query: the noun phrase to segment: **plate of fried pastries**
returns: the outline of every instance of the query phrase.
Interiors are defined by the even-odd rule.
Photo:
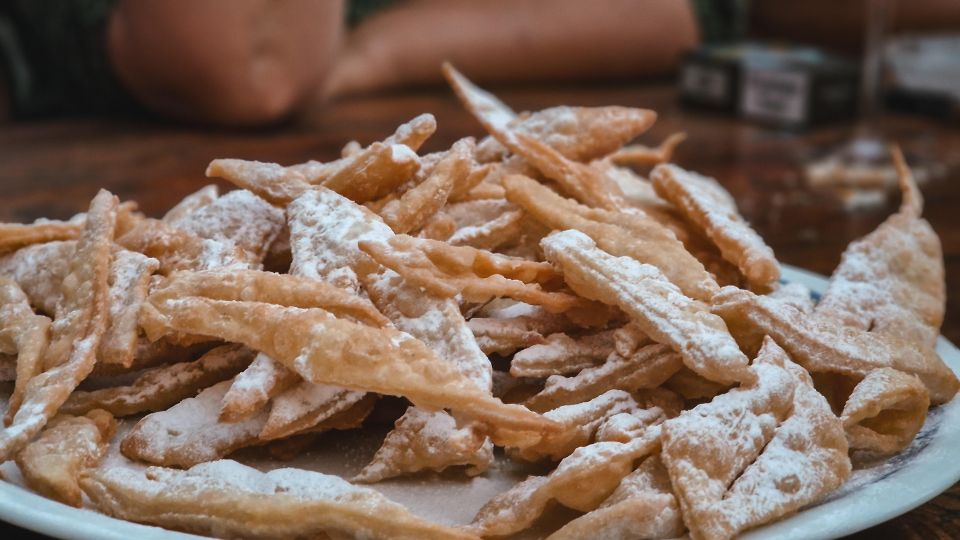
[[[655,123],[656,112],[631,107],[556,107],[520,114],[446,64],[443,71],[458,97],[487,133],[431,154],[419,150],[437,128],[432,114],[419,115],[377,143],[347,142],[338,160],[288,165],[216,158],[205,172],[237,187],[222,194],[215,184],[192,193],[158,219],[142,215],[135,204],[101,190],[84,213],[69,220],[0,225],[0,375],[4,420],[0,435],[0,520],[64,538],[178,538],[196,535],[230,538],[624,539],[833,538],[867,528],[920,505],[959,480],[960,408],[956,402],[960,353],[938,334],[946,307],[941,242],[922,215],[923,199],[899,150],[892,149],[902,195],[901,208],[870,234],[850,244],[830,279],[781,265],[719,182],[670,162],[681,133],[651,147],[629,143]]]

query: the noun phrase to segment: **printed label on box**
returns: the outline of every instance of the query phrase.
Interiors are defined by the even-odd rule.
[[[794,123],[800,123],[806,120],[809,89],[809,79],[806,74],[794,71],[755,69],[747,69],[744,75],[740,102],[741,113],[748,117],[764,120]]]

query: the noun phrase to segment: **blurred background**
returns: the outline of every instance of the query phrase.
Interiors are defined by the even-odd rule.
[[[212,158],[231,157],[283,163],[336,159],[347,140],[367,143],[384,138],[399,124],[425,111],[436,115],[439,127],[423,152],[447,148],[455,139],[483,132],[442,83],[440,64],[446,59],[519,112],[559,105],[624,105],[657,110],[659,121],[639,142],[653,147],[677,131],[688,134],[673,156],[677,164],[717,178],[734,194],[742,211],[784,262],[829,275],[847,244],[875,228],[899,203],[886,145],[901,144],[927,199],[925,215],[942,238],[949,286],[945,337],[960,343],[960,13],[959,0],[351,0],[0,0],[0,222],[28,222],[40,217],[64,219],[85,208],[99,186],[138,202],[143,212],[156,217],[207,182],[202,173]],[[918,510],[857,538],[960,538],[960,489],[956,488]]]

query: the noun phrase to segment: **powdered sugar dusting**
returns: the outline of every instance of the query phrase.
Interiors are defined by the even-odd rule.
[[[629,257],[614,257],[597,247],[589,237],[575,229],[551,234],[541,242],[546,258],[562,270],[569,285],[577,292],[623,309],[640,329],[657,342],[671,345],[682,357],[687,367],[708,379],[723,383],[732,383],[751,375],[745,370],[748,360],[729,333],[723,319],[710,313],[708,306],[687,297],[654,266],[641,263]],[[586,286],[580,273],[591,275],[592,286]]]

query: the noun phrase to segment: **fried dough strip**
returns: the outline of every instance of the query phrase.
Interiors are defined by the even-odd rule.
[[[285,206],[302,194],[312,188],[303,175],[279,164],[235,159],[215,159],[209,164],[204,175],[208,177],[218,177],[228,181],[240,188],[248,190],[274,205]]]
[[[491,367],[474,340],[455,301],[426,294],[409,284],[399,275],[378,265],[359,249],[358,242],[366,239],[382,241],[393,237],[393,233],[378,218],[352,202],[329,191],[324,190],[304,197],[290,206],[290,213],[295,222],[314,226],[301,234],[304,252],[304,264],[293,265],[296,270],[312,273],[323,279],[334,279],[351,288],[363,286],[373,302],[398,328],[421,340],[440,358],[488,393],[491,386]],[[437,469],[443,461],[448,465],[470,465],[471,471],[482,472],[492,461],[492,453],[488,452],[465,456],[462,441],[478,438],[479,425],[459,426],[442,413],[418,414],[417,418],[430,417],[432,426],[446,431],[439,434],[431,433],[441,441],[426,440],[418,428],[421,422],[403,422],[387,439],[379,451],[370,471],[361,473],[371,478],[427,467]],[[415,441],[418,447],[431,452],[430,463],[387,462],[400,454],[394,444]],[[471,438],[464,435],[467,429],[475,433]],[[483,442],[480,448],[487,448],[489,443]],[[337,221],[329,226],[331,218]]]
[[[622,191],[617,184],[595,167],[569,160],[553,148],[533,137],[520,133],[515,133],[511,138],[514,142],[510,149],[535,167],[546,177],[558,183],[565,191],[584,205],[611,210],[623,209],[626,205]]]
[[[654,266],[642,264],[628,257],[615,257],[598,248],[589,237],[577,231],[569,230],[548,236],[541,242],[547,259],[560,268],[568,285],[579,294],[589,298],[620,307],[643,332],[659,343],[668,344],[682,356],[685,365],[702,376],[714,381],[729,384],[739,381],[748,381],[752,376],[747,367],[748,361],[728,332],[723,320],[710,312],[707,306],[687,297]]]
[[[62,296],[61,286],[63,279],[69,270],[69,264],[75,252],[76,240],[51,242],[27,246],[9,254],[0,256],[0,274],[13,280],[20,286],[34,308],[44,314],[53,317],[56,313],[56,307]]]
[[[494,219],[472,226],[465,226],[455,229],[451,235],[447,238],[447,242],[455,246],[467,246],[481,249],[494,250],[505,244],[509,245],[521,240],[525,233],[524,228],[524,213],[520,208],[502,213]],[[506,206],[514,206],[508,202]],[[489,202],[487,201],[473,201],[477,202]]]
[[[730,287],[726,287],[715,297],[713,310],[727,321],[731,330],[745,346],[754,347],[763,333],[770,336],[790,354],[791,358],[812,373],[836,373],[860,379],[875,369],[887,367],[918,376],[928,389],[932,405],[945,403],[955,395],[960,384],[956,376],[932,348],[898,339],[894,336],[848,327],[823,315],[810,317],[796,309],[775,300]]]
[[[0,223],[0,253],[13,251],[26,246],[54,241],[75,240],[81,232],[83,225],[82,221],[71,221],[65,222],[45,220],[39,220],[32,224],[8,224]]]
[[[238,449],[256,444],[259,440],[258,435],[265,424],[268,415],[267,411],[262,410],[247,418],[233,423],[223,423],[218,420],[220,404],[230,385],[230,381],[224,381],[202,390],[196,397],[184,399],[174,404],[171,408],[146,415],[125,436],[120,447],[123,455],[131,459],[155,464],[185,468],[221,458]]]
[[[614,342],[613,331],[605,331],[595,334],[591,334],[574,338],[562,333],[548,335],[543,344],[534,345],[516,353],[510,363],[510,374],[516,377],[547,377],[553,375],[565,375],[574,374],[585,368],[594,367],[606,359],[614,350]]]
[[[453,465],[467,465],[467,474],[471,476],[481,473],[488,468],[493,460],[493,446],[489,439],[471,424],[461,427],[457,426],[454,418],[442,411],[427,411],[417,407],[411,407],[396,421],[395,429],[391,431],[369,464],[352,480],[356,482],[371,483],[396,476],[428,470],[442,471]]]
[[[150,295],[153,300],[192,296],[197,296],[217,300],[261,302],[289,307],[322,308],[337,316],[377,327],[386,325],[389,321],[368,301],[341,289],[315,280],[284,274],[252,270],[235,270],[215,271],[181,272],[175,273]],[[163,333],[155,325],[163,323],[148,317],[142,324],[149,337],[155,338]]]
[[[15,355],[15,386],[7,404],[7,409],[4,419],[6,425],[10,423],[22,402],[28,383],[42,371],[42,360],[48,346],[51,322],[49,318],[34,313],[29,304],[26,296],[20,288],[13,280],[0,276],[0,353]]]
[[[471,112],[485,127],[489,124],[497,130],[504,130],[510,122],[517,118],[516,114],[505,104],[492,94],[476,86],[450,64],[445,62],[442,66],[443,75],[467,110]]]
[[[731,486],[722,500],[700,508],[691,515],[684,508],[684,518],[694,539],[732,539],[743,531],[783,517],[821,499],[841,485],[850,475],[851,467],[841,422],[833,414],[825,398],[816,391],[808,374],[800,367],[792,363],[773,341],[768,338],[763,348],[773,347],[783,366],[796,383],[790,416],[776,429],[776,433],[760,455]]]
[[[483,182],[494,169],[494,164],[478,164],[471,159],[470,169],[467,175],[455,184],[448,197],[448,201],[453,202],[463,201],[473,189]]]
[[[363,283],[371,299],[401,332],[405,332],[422,342],[439,358],[479,388],[489,392],[492,382],[492,369],[488,360],[479,348],[456,303],[450,300],[441,299],[424,294],[417,288],[410,286],[402,276],[388,270],[364,276]]]
[[[85,469],[95,466],[104,453],[109,441],[116,429],[116,420],[108,413],[102,410],[92,410],[84,416],[58,416],[51,420],[38,438],[24,447],[16,457],[16,463],[27,485],[44,496],[78,508],[82,505],[82,495],[78,479]]]
[[[341,149],[341,159],[325,163],[312,160],[286,168],[301,174],[312,184],[320,184],[335,175],[341,173],[348,174],[363,167],[362,159],[370,159],[370,155],[380,152],[381,147],[392,148],[396,146],[404,146],[416,153],[422,145],[436,130],[436,121],[432,114],[426,113],[420,115],[405,123],[398,126],[394,133],[382,141],[375,143],[369,147],[364,147],[354,140],[348,143]],[[370,151],[375,144],[378,149]],[[402,159],[397,155],[392,159]],[[421,171],[424,164],[421,160]]]
[[[888,368],[882,368],[870,372],[855,388],[844,406],[841,417],[851,452],[858,457],[877,457],[896,453],[907,447],[922,427],[927,415],[930,402],[926,387],[916,377]]]
[[[530,215],[548,227],[555,230],[576,229],[589,236],[605,251],[616,256],[629,256],[641,262],[654,265],[686,295],[702,301],[708,301],[719,287],[700,262],[689,253],[671,230],[642,213],[609,212],[585,207],[562,197],[536,181],[522,176],[513,175],[504,178],[503,182],[508,200],[520,206]]]
[[[307,430],[327,419],[348,409],[363,399],[365,393],[332,386],[302,381],[290,390],[279,394],[273,400],[269,416],[263,428],[257,436],[262,440],[274,440]]]
[[[297,374],[264,354],[259,353],[247,368],[241,372],[234,378],[229,390],[224,397],[219,417],[222,422],[238,422],[248,418],[268,404],[270,400],[296,385],[301,379]]]
[[[537,431],[554,429],[554,425],[522,407],[504,404],[490,396],[448,364],[441,361],[421,342],[404,333],[387,328],[371,328],[340,319],[319,308],[301,309],[254,302],[225,301],[194,297],[159,301],[153,305],[171,330],[184,332],[189,331],[247,345],[281,362],[310,382],[328,384],[392,395],[402,395],[423,406],[453,409],[481,420],[513,429]]]
[[[714,180],[669,164],[664,164],[656,167],[651,174],[653,185],[658,195],[671,202],[683,213],[684,217],[696,226],[717,245],[724,259],[736,265],[746,278],[752,287],[763,289],[769,287],[780,278],[780,268],[772,250],[739,214],[731,196]]]
[[[643,538],[677,538],[683,536],[686,531],[667,471],[659,455],[653,455],[643,461],[635,471],[625,477],[617,488],[597,509],[571,521],[550,536],[548,540],[577,540],[590,537],[611,540],[629,540]]]
[[[540,283],[556,281],[556,274],[548,264],[516,259],[464,246],[454,246],[441,242],[415,238],[404,235],[396,235],[386,242],[362,241],[357,245],[378,263],[400,274],[409,282],[443,298],[451,298],[460,293],[465,300],[483,302],[498,296],[505,296],[533,304],[540,305],[553,312],[562,312],[585,303],[572,294],[544,290]]]
[[[189,218],[190,214],[212,203],[220,196],[218,186],[214,184],[210,184],[185,197],[177,204],[165,213],[161,220],[170,225],[175,227],[179,227],[180,223]]]
[[[279,469],[263,473],[229,459],[199,465],[185,471],[153,467],[144,471],[122,467],[103,467],[89,472],[82,477],[81,486],[98,510],[115,517],[132,521],[216,536],[252,538],[314,538],[325,536],[415,540],[470,539],[475,537],[452,528],[424,521],[371,489],[353,486],[338,477],[299,469]]]
[[[491,135],[512,152],[522,157],[547,177],[559,183],[564,189],[578,200],[587,205],[610,209],[622,208],[624,204],[620,188],[591,166],[567,159],[562,153],[535,137],[518,130],[511,129],[509,124],[512,119],[508,109],[489,94],[478,88],[450,65],[445,63],[443,69],[448,81],[465,106],[477,119]],[[638,122],[639,132],[645,131],[657,116],[651,111],[635,110]]]
[[[468,139],[458,141],[433,169],[425,180],[396,199],[387,203],[379,213],[386,223],[397,233],[406,233],[419,230],[437,212],[445,205],[448,197],[455,185],[463,180],[469,172],[470,158],[472,151],[472,143]]]
[[[648,130],[656,120],[657,114],[651,110],[616,106],[594,107],[578,107],[558,106],[534,112],[511,127],[515,130],[535,137],[556,150],[565,157],[573,161],[588,162],[599,157],[609,154]]]
[[[614,152],[624,144],[648,130],[656,118],[656,112],[649,110],[616,106],[596,107],[581,107],[559,106],[537,111],[508,123],[511,129],[537,138],[553,148],[570,160],[587,162]],[[506,149],[495,139],[483,140],[483,148],[478,150],[478,154],[486,158],[506,155]]]
[[[254,299],[282,305],[305,307],[323,307],[336,315],[345,316],[377,326],[387,325],[388,321],[369,301],[319,280],[317,266],[310,264],[317,252],[310,242],[311,228],[298,217],[291,220],[293,246],[292,275],[282,275],[260,272],[236,272],[226,276],[210,274],[177,275],[173,281],[182,280],[184,286],[179,287],[181,294],[196,294],[225,300]],[[261,353],[251,372],[238,377],[225,398],[221,414],[222,421],[236,421],[246,418],[295,385],[301,379],[298,375]],[[316,410],[303,409],[298,412],[290,411],[290,405],[297,402],[307,408],[312,402],[303,400],[304,389],[300,388],[296,401],[285,400],[286,406],[278,408],[264,435],[270,437],[293,428],[282,425],[282,418],[290,419],[300,426],[309,418],[321,421],[333,409],[317,404]],[[290,216],[299,215],[295,204]],[[285,417],[279,414],[280,410],[287,411]]]
[[[683,366],[682,357],[664,345],[657,344],[643,347],[630,356],[624,357],[617,353],[611,354],[604,363],[598,366],[584,369],[573,377],[549,376],[543,390],[525,401],[524,405],[533,410],[541,412],[562,406],[587,401],[610,389],[618,389],[632,392],[640,389],[654,388],[662,384]]]
[[[677,146],[687,139],[687,133],[678,132],[670,135],[657,146],[652,148],[644,145],[631,145],[620,148],[604,157],[617,165],[646,166],[653,166],[671,161]]]
[[[543,459],[558,461],[571,454],[578,448],[594,442],[600,426],[615,415],[622,414],[633,416],[643,424],[641,431],[666,419],[666,413],[658,408],[646,409],[630,394],[621,390],[610,390],[590,400],[576,404],[562,406],[544,413],[544,417],[554,420],[563,427],[559,432],[543,435],[508,450],[511,457],[533,462]]]
[[[360,285],[357,275],[376,272],[379,266],[355,246],[359,240],[389,238],[393,233],[382,221],[366,208],[356,205],[328,190],[322,189],[306,193],[287,208],[291,231],[291,243],[294,256],[291,273],[331,284],[350,291],[360,292]]]
[[[252,255],[252,259],[258,263],[262,262],[270,246],[280,233],[285,224],[283,212],[248,190],[239,189],[229,192],[183,218],[176,227],[202,238],[230,243]]]
[[[551,313],[542,308],[520,304],[525,309],[515,313],[504,313],[472,318],[466,322],[482,351],[486,354],[511,354],[517,350],[544,342],[545,335],[576,330],[577,326],[562,314]]]
[[[220,415],[221,421],[234,422],[249,418],[274,399],[274,406],[269,417],[269,427],[262,428],[260,435],[269,437],[303,428],[309,424],[321,421],[339,408],[342,396],[354,398],[356,393],[345,390],[331,393],[329,385],[313,384],[302,380],[298,374],[266,355],[261,353],[250,367],[238,376],[224,398]],[[290,271],[303,286],[320,288],[349,304],[361,305],[369,311],[363,318],[380,327],[388,322],[373,306],[360,297],[340,288],[357,291],[348,285],[356,281],[345,282],[332,279],[328,272],[335,268],[319,264],[334,253],[315,242],[321,235],[306,206],[300,201],[289,205],[288,211],[291,251]],[[290,294],[286,302],[300,302],[300,294]],[[267,287],[265,291],[269,294],[273,287]],[[325,398],[331,399],[331,403],[324,403]],[[347,267],[345,271],[352,275],[352,271]]]
[[[384,314],[402,331],[406,331],[421,341],[441,359],[484,391],[491,395],[492,369],[489,362],[480,350],[455,301],[426,295],[408,284],[403,277],[388,269],[362,277],[365,289]],[[415,407],[406,411],[415,419],[427,421],[425,426],[421,421],[399,422],[386,439],[372,462],[360,474],[364,477],[371,478],[429,469],[440,470],[449,466],[468,466],[467,474],[483,473],[493,462],[492,444],[483,433],[488,430],[475,422],[467,424],[456,422],[445,412],[422,411]],[[402,455],[408,458],[404,444],[415,444],[414,459],[400,459]]]
[[[426,112],[415,117],[409,121],[397,127],[393,134],[382,142],[387,145],[396,144],[401,144],[406,146],[415,152],[419,150],[423,143],[431,137],[436,132],[437,124],[434,115]]]
[[[417,235],[420,238],[436,240],[447,240],[456,231],[456,222],[447,214],[442,210],[430,218],[423,226]]]
[[[903,202],[899,211],[890,217],[873,232],[848,246],[816,311],[857,329],[888,335],[926,347],[934,347],[945,312],[945,277],[940,240],[927,221],[921,218],[923,200],[898,149],[894,154],[899,173]]]
[[[486,200],[499,200],[505,198],[505,192],[503,187],[500,183],[488,180],[484,180],[478,184],[462,197],[455,200],[458,202],[466,202]]]
[[[151,369],[145,372],[128,385],[89,391],[75,391],[67,400],[60,410],[69,414],[84,414],[93,409],[103,409],[118,417],[128,416],[146,412],[164,410],[185,399],[196,395],[198,391],[231,377],[247,366],[253,357],[253,352],[239,345],[224,345],[211,350],[195,361],[183,362]]]
[[[755,380],[716,397],[711,401],[684,412],[679,416],[664,423],[662,456],[681,507],[684,520],[694,539],[718,538],[727,536],[712,536],[707,528],[712,522],[705,516],[712,516],[711,510],[720,504],[728,488],[739,475],[760,456],[768,442],[773,439],[777,428],[790,414],[798,381],[783,367],[785,354],[771,341],[760,353],[751,368],[756,374]]]
[[[110,323],[101,341],[98,353],[99,362],[106,364],[118,364],[128,368],[133,362],[136,353],[139,331],[139,317],[141,307],[146,298],[151,277],[159,268],[159,261],[141,254],[122,249],[115,252],[111,267],[109,281],[109,309]]]
[[[634,469],[634,462],[658,451],[660,447],[660,426],[654,426],[638,438],[627,443],[613,442],[600,442],[579,448],[562,460],[556,469],[546,477],[530,477],[504,493],[494,498],[481,508],[468,530],[483,536],[503,536],[520,531],[530,526],[543,512],[552,500],[573,509],[586,512],[593,510],[614,491],[618,484]]]
[[[816,303],[809,288],[798,282],[792,282],[785,284],[780,284],[772,291],[766,294],[765,296],[792,306],[799,311],[809,314],[813,312],[815,307]]]
[[[206,239],[171,226],[159,220],[151,219],[144,219],[122,236],[117,239],[117,243],[128,250],[137,252],[156,259],[160,262],[160,273],[167,274],[179,270],[199,270],[219,268],[246,268],[259,263],[251,255],[229,241]]]
[[[412,149],[402,144],[387,144],[375,142],[358,153],[340,161],[337,167],[325,168],[322,175],[306,178],[309,183],[322,185],[356,202],[361,203],[376,199],[389,193],[412,178],[420,167],[419,157]]]
[[[75,256],[70,262],[70,270],[63,282],[62,318],[51,325],[51,342],[70,343],[66,357],[50,358],[50,347],[45,355],[43,364],[55,366],[33,378],[27,385],[22,404],[9,426],[0,432],[0,460],[9,459],[37,434],[65,401],[69,395],[92,370],[96,361],[96,353],[107,324],[108,315],[108,278],[114,229],[116,224],[118,200],[108,192],[102,189],[92,201],[78,242]]]

